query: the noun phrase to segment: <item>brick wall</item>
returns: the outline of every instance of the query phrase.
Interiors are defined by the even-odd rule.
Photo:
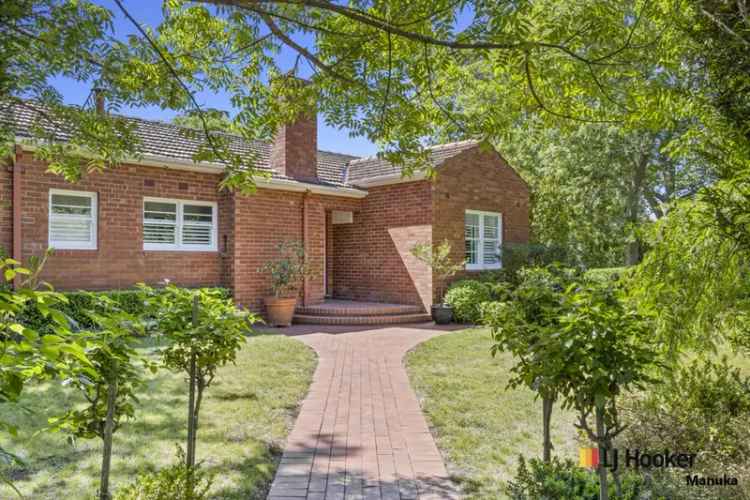
[[[10,161],[0,161],[0,255],[12,256],[12,220],[13,216],[12,203],[12,165]]]
[[[429,304],[431,292],[431,276],[428,269],[410,254],[410,250],[416,243],[431,241],[431,184],[427,181],[413,182],[370,188],[360,210],[354,213],[353,224],[333,225],[333,293],[337,298],[421,305]]]
[[[218,248],[220,257],[221,271],[220,283],[226,287],[233,291],[235,276],[235,262],[234,257],[236,237],[235,224],[235,194],[224,189],[220,194],[218,205],[218,215],[221,227],[223,230],[219,235]]]
[[[332,213],[328,210],[326,213],[326,245],[325,252],[326,260],[325,264],[326,268],[326,287],[325,294],[330,297],[333,296],[334,284],[334,257],[335,253],[334,240],[334,227],[332,224]]]
[[[140,281],[155,283],[166,278],[183,285],[222,285],[222,268],[219,252],[144,251],[142,239],[142,205],[144,196],[207,201],[219,201],[218,186],[219,176],[215,175],[130,165],[124,165],[103,174],[97,173],[88,175],[77,184],[71,185],[58,176],[46,173],[46,165],[33,160],[31,152],[23,152],[17,163],[24,167],[22,226],[23,258],[43,254],[48,245],[48,204],[50,188],[68,189],[97,192],[98,198],[98,250],[57,250],[46,265],[43,277],[59,289],[108,289],[129,287]],[[219,242],[228,231],[227,218],[219,216]]]
[[[23,212],[22,221],[24,259],[44,252],[47,247],[48,192],[53,188],[93,191],[98,194],[98,250],[58,250],[46,267],[44,277],[59,288],[111,289],[128,287],[139,281],[155,283],[167,278],[182,285],[222,285],[232,288],[238,302],[254,310],[263,311],[262,298],[271,294],[270,277],[256,271],[267,261],[278,257],[275,245],[282,240],[306,240],[307,259],[317,275],[307,280],[303,295],[308,304],[319,302],[325,297],[323,269],[327,268],[329,292],[338,298],[423,305],[431,304],[433,276],[428,268],[409,254],[416,243],[450,239],[457,260],[463,258],[464,211],[469,208],[503,213],[503,241],[524,242],[529,239],[528,188],[497,154],[476,149],[462,153],[440,168],[436,182],[420,181],[371,188],[366,199],[356,199],[262,189],[250,197],[218,191],[219,175],[128,165],[100,174],[91,174],[74,186],[57,176],[45,173],[46,167],[27,152],[20,155],[18,165],[24,168]],[[218,252],[143,251],[142,238],[142,201],[144,196],[219,202]],[[10,202],[12,174],[6,170],[0,171],[0,245],[12,245]],[[328,225],[331,210],[354,211],[353,224]]]
[[[316,272],[314,276],[308,279],[304,292],[306,303],[311,304],[322,301],[324,297],[323,273],[327,214],[332,210],[357,210],[362,200],[264,189],[258,189],[256,193],[250,196],[237,195],[235,201],[234,285],[235,299],[249,309],[263,311],[263,298],[272,294],[271,284],[268,275],[256,271],[266,263],[279,257],[276,248],[279,242],[290,240],[302,241],[306,233],[306,253],[309,264]]]
[[[449,160],[439,169],[433,188],[433,238],[436,243],[446,239],[452,244],[452,253],[456,261],[464,259],[465,246],[464,235],[464,211],[469,209],[502,213],[502,238],[504,242],[525,243],[529,241],[529,191],[527,186],[517,173],[494,151],[486,151],[478,147],[466,151]],[[470,275],[472,271],[465,271],[462,276]]]

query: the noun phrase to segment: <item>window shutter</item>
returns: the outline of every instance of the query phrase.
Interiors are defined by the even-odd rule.
[[[502,239],[502,223],[501,214],[471,210],[466,210],[465,215],[465,256],[467,270],[495,269],[501,267],[500,247]]]
[[[150,198],[144,200],[144,218],[143,229],[145,250],[177,250],[216,251],[217,209],[216,203],[208,202],[196,202]]]
[[[143,230],[144,244],[167,245],[176,245],[177,204],[173,203],[146,201],[144,204],[144,217]]]
[[[186,245],[199,245],[208,246],[212,245],[213,221],[213,207],[209,206],[191,205],[185,204],[183,211],[182,243]]]
[[[477,264],[479,261],[479,249],[480,227],[480,222],[479,215],[474,213],[465,213],[465,259],[468,264]]]
[[[49,200],[48,237],[48,242],[50,247],[61,249],[96,249],[96,193],[56,190],[51,190]]]

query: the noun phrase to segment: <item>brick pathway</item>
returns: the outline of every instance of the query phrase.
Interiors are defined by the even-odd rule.
[[[442,332],[425,325],[374,329],[331,327],[295,326],[281,331],[289,335],[295,335],[318,352],[319,362],[312,385],[288,440],[268,500],[374,499],[387,500],[414,499],[452,499],[458,497],[447,475],[441,456],[430,433],[402,364],[402,359],[407,350],[427,339]]]

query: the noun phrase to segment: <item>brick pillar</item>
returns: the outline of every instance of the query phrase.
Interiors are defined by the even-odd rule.
[[[304,258],[306,266],[310,265],[310,254],[311,250],[310,243],[310,226],[309,203],[310,192],[306,191],[303,195],[302,206],[302,236],[304,252]],[[310,304],[309,299],[311,295],[310,290],[310,278],[306,275],[303,279],[302,296],[303,304],[306,306]]]
[[[21,146],[16,146],[15,151],[15,161],[13,165],[12,196],[12,226],[13,232],[12,243],[12,247],[13,258],[17,261],[23,263],[22,222],[22,195],[23,167],[21,163],[23,159],[23,152]],[[19,286],[20,276],[16,276],[14,283],[15,286]]]

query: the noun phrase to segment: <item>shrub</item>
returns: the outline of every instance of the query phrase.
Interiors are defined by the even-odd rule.
[[[115,496],[115,500],[203,500],[208,498],[208,492],[212,484],[212,477],[197,465],[193,470],[193,489],[192,494],[188,494],[187,488],[189,477],[184,464],[184,451],[178,447],[178,463],[174,465],[155,472],[146,472],[139,474],[132,484],[118,491]]]
[[[543,267],[558,262],[567,262],[565,249],[559,247],[530,243],[504,243],[502,246],[502,258],[503,268],[507,277],[512,278],[517,271],[525,267]]]
[[[445,302],[453,308],[454,319],[458,322],[471,323],[478,323],[481,317],[480,312],[480,307],[481,303],[492,300],[492,291],[493,287],[490,283],[473,280],[459,280],[452,284],[445,296]]]
[[[599,483],[597,475],[593,472],[576,466],[571,460],[560,461],[557,457],[546,463],[542,460],[532,459],[527,464],[521,455],[516,477],[508,482],[507,489],[508,496],[514,500],[536,500],[540,499],[559,500],[597,500],[599,496]],[[634,500],[642,498],[655,498],[647,494],[644,480],[636,474],[631,473],[621,475],[621,493],[618,497],[614,492],[609,497],[625,500]]]
[[[451,257],[451,244],[445,239],[441,244],[433,246],[431,243],[420,243],[411,248],[411,254],[430,268],[437,279],[436,281],[437,295],[443,304],[445,297],[445,285],[451,277],[464,268],[465,261],[455,262]]]
[[[584,274],[584,278],[588,281],[592,282],[603,283],[618,281],[628,269],[627,267],[611,267],[609,268],[596,268],[587,270]]]
[[[747,460],[750,450],[750,442],[747,438],[747,430],[750,426],[750,377],[744,377],[739,369],[729,365],[726,359],[718,361],[695,361],[679,368],[660,385],[648,392],[630,398],[621,405],[622,420],[628,426],[618,440],[617,446],[650,450],[667,449],[698,453],[695,466],[690,473],[711,476],[720,476],[725,473],[738,478],[739,486],[713,489],[716,497],[726,496],[731,487],[730,496],[738,498],[750,498],[750,465]],[[685,486],[684,472],[677,478],[672,478],[676,491],[673,495],[677,498],[690,498],[696,488]]]
[[[96,297],[103,296],[109,298],[120,311],[136,316],[142,316],[146,311],[146,306],[139,290],[116,290],[97,292],[92,293],[79,291],[61,293],[67,299],[67,303],[60,303],[58,309],[72,321],[74,329],[79,330],[91,329],[96,327],[89,313],[94,312],[100,312]],[[49,320],[43,317],[36,308],[30,308],[25,309],[21,319],[22,323],[28,327],[46,333],[49,328]],[[214,290],[224,298],[228,298],[230,294],[229,290],[224,288],[210,288]]]

